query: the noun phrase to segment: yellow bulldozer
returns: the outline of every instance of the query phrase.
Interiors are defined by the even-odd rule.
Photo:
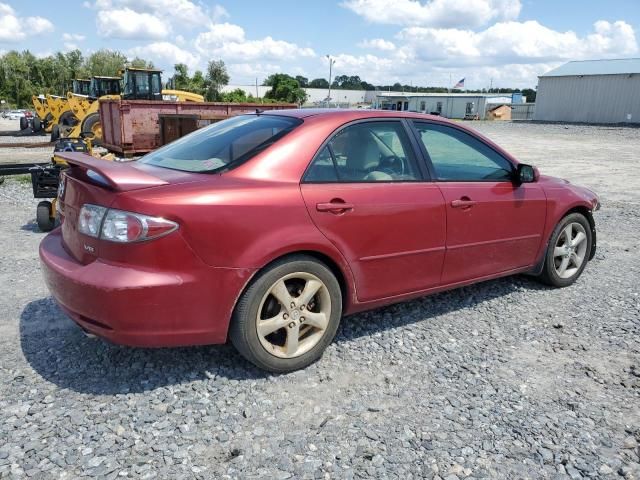
[[[59,96],[47,94],[47,95],[42,94],[37,96],[32,96],[32,102],[36,115],[33,125],[33,130],[37,132],[42,129],[49,134],[55,125],[60,124],[67,126],[71,125],[75,123],[74,115],[70,108],[67,98]],[[89,93],[90,80],[86,79],[74,79],[72,89],[73,93],[81,96]]]
[[[75,117],[75,122],[68,128],[54,126],[52,132],[52,142],[62,137],[78,138],[83,134],[92,134],[94,139],[98,142],[102,137],[102,129],[99,114],[99,99],[106,99],[143,100],[161,101],[204,102],[204,96],[186,91],[162,89],[162,83],[161,70],[128,67],[118,72],[122,77],[92,77],[89,90],[89,94],[85,96],[69,92],[67,96],[67,103]]]
[[[100,121],[98,112],[99,104],[98,99],[115,99],[120,98],[121,88],[120,83],[122,78],[118,77],[95,76],[91,78],[88,91],[86,95],[70,92],[67,93],[67,102],[75,118],[74,124],[67,128],[58,127],[58,132],[52,134],[52,140],[56,140],[58,136],[65,138],[67,137],[76,138],[80,137],[82,133],[92,133],[94,138],[101,139],[101,134]]]

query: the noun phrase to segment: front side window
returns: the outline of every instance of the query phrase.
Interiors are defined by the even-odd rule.
[[[299,119],[283,116],[263,115],[241,115],[216,123],[187,135],[161,148],[142,157],[139,162],[182,171],[207,173],[218,172],[245,161],[271,145],[302,123]]]
[[[346,182],[413,181],[421,179],[406,133],[402,124],[398,121],[363,122],[348,126],[338,132],[316,156],[308,170],[304,180],[308,182]]]
[[[415,122],[414,125],[418,132],[420,139],[430,158],[438,180],[443,181],[508,181],[512,180],[513,165],[500,154],[482,142],[470,135],[458,129],[446,126],[419,122]]]

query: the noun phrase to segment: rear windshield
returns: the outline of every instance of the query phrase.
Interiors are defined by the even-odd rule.
[[[278,140],[303,122],[299,119],[283,116],[256,114],[233,117],[198,130],[175,141],[141,158],[140,162],[166,168],[184,171],[208,173],[222,171],[247,160]]]

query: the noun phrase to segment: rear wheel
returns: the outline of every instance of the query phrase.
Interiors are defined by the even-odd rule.
[[[51,142],[55,142],[60,139],[61,134],[60,133],[60,127],[58,124],[54,124],[51,131],[51,136],[50,138]]]
[[[287,258],[272,265],[258,275],[241,297],[234,312],[229,333],[232,343],[243,356],[260,368],[277,373],[287,372],[303,368],[318,360],[334,337],[342,314],[342,297],[339,284],[332,272],[322,263],[312,257],[300,255]]]
[[[573,213],[563,218],[555,228],[550,240],[546,254],[544,267],[539,279],[545,283],[557,287],[564,287],[573,284],[582,273],[588,261],[592,243],[592,235],[590,223],[585,216],[579,213]]]
[[[28,121],[26,117],[20,117],[19,122],[20,130],[25,130],[28,126]]]
[[[52,203],[48,201],[42,201],[37,205],[36,216],[37,224],[41,231],[48,232],[52,230],[55,226],[55,217],[53,216],[53,212]]]
[[[73,126],[77,124],[78,120],[75,116],[72,111],[65,111],[60,117],[60,118],[58,123],[64,126]]]
[[[92,138],[97,139],[102,139],[102,131],[99,114],[97,113],[93,113],[87,116],[86,116],[82,123],[81,128],[82,133],[87,134],[93,134]]]
[[[37,132],[41,130],[42,126],[42,125],[41,121],[39,117],[34,117],[33,122],[33,128],[34,132]]]

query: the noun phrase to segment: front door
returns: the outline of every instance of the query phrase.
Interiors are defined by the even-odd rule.
[[[512,163],[479,139],[457,128],[425,122],[415,122],[418,136],[426,150],[445,201],[447,216],[446,254],[442,277],[442,284],[451,284],[466,280],[475,279],[532,265],[535,261],[542,237],[546,213],[546,197],[540,186],[534,183],[517,185],[512,182],[514,167]]]
[[[423,171],[418,167],[406,130],[400,121],[386,120],[351,124],[339,131],[316,156],[305,176],[301,188],[309,212],[315,224],[349,261],[355,277],[357,296],[362,302],[426,289],[439,285],[445,246],[445,211],[442,194],[436,184],[424,181]]]

